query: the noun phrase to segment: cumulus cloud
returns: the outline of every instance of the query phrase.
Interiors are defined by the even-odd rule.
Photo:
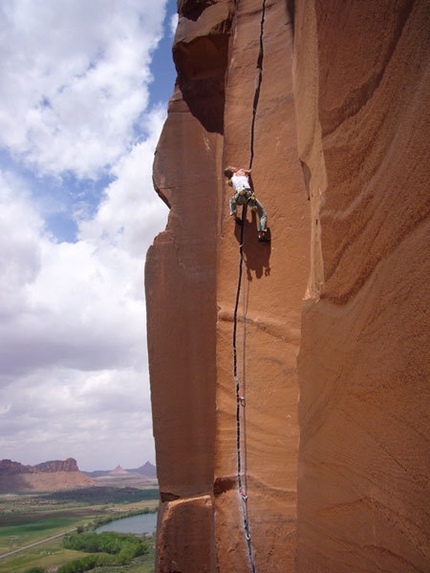
[[[152,439],[146,351],[146,317],[143,293],[143,268],[145,253],[154,236],[165,224],[166,210],[157,199],[144,172],[154,156],[150,137],[147,142],[136,145],[131,154],[118,167],[118,178],[107,188],[105,197],[93,220],[82,220],[79,240],[74,243],[58,242],[46,229],[28,190],[17,178],[6,173],[0,176],[0,211],[5,232],[1,237],[2,261],[0,268],[1,313],[0,332],[0,351],[1,375],[0,402],[7,409],[0,412],[0,433],[3,437],[3,456],[35,463],[45,459],[74,456],[84,468],[97,468],[96,460],[105,461],[109,452],[120,451],[124,464],[131,466],[154,456]],[[163,118],[160,114],[154,124],[153,139]]]
[[[166,222],[167,210],[152,188],[152,167],[154,151],[166,113],[166,108],[148,109],[151,55],[163,33],[169,34],[170,17],[163,28],[166,2],[154,3],[150,0],[128,0],[88,2],[81,0],[46,0],[41,6],[21,0],[0,4],[0,18],[3,28],[0,41],[5,72],[0,88],[0,147],[15,159],[0,171],[0,355],[0,441],[2,456],[33,464],[52,458],[76,457],[82,469],[108,468],[120,463],[127,468],[154,458],[146,350],[146,318],[143,288],[143,267],[146,250]],[[96,186],[108,181],[87,211],[79,201],[71,214],[77,227],[76,241],[66,242],[58,239],[47,222],[49,191],[40,192],[41,176],[49,176],[68,195],[78,194],[66,182],[92,179]],[[52,204],[57,203],[62,201],[52,195]]]
[[[81,177],[94,177],[105,167],[113,164],[123,153],[129,144],[149,97],[151,55],[161,37],[165,2],[126,0],[88,2],[84,0],[63,0],[59,6],[58,0],[45,0],[42,5],[20,0],[0,4],[0,19],[3,23],[0,44],[3,62],[0,95],[2,103],[0,111],[0,145],[9,149],[42,174],[55,174],[69,169]]]
[[[125,467],[132,467],[154,456],[151,432],[151,413],[149,407],[149,390],[141,374],[133,369],[115,369],[86,372],[79,370],[55,368],[50,367],[22,377],[9,389],[8,400],[0,414],[0,445],[3,456],[31,463],[60,458],[76,457],[82,469],[109,469],[120,463]]]
[[[161,207],[159,198],[153,190],[152,179],[152,172],[153,154],[165,117],[165,109],[155,109],[147,116],[147,125],[149,132],[145,140],[133,146],[129,154],[122,157],[113,168],[111,172],[115,177],[114,181],[106,188],[103,198],[96,215],[88,221],[80,220],[80,238],[88,241],[114,245],[118,246],[132,256],[142,256],[142,244],[148,244],[148,237],[154,237],[160,228],[161,223],[165,223],[165,210]]]
[[[38,239],[43,229],[43,221],[28,203],[29,194],[23,187],[19,178],[10,173],[0,173],[0,224],[2,231],[0,235],[0,248],[2,255],[0,259],[0,316],[3,323],[11,316],[21,312],[24,307],[27,296],[27,287],[35,278],[40,270],[41,264],[41,251]]]

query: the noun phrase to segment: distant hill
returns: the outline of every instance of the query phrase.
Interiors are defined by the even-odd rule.
[[[148,478],[155,479],[156,479],[157,476],[156,467],[148,461],[146,463],[138,468],[132,469],[131,469],[126,470],[131,473],[136,473]]]
[[[109,475],[126,475],[129,473],[128,470],[123,469],[119,464],[115,469],[110,472],[109,471]]]
[[[72,458],[64,460],[54,460],[45,462],[35,465],[26,465],[7,459],[0,460],[0,493],[9,493],[31,491],[56,491],[96,486],[95,482],[79,470],[76,460]]]
[[[121,475],[136,474],[141,476],[150,480],[154,480],[157,476],[156,471],[156,467],[148,461],[141,466],[137,468],[128,469],[124,469],[119,465],[113,470],[98,470],[90,472],[83,472],[87,476],[93,479],[103,477],[115,475]]]

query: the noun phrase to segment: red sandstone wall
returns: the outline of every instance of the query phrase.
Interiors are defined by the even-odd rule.
[[[241,409],[241,430],[242,472],[248,497],[247,504],[253,556],[256,570],[277,573],[294,570],[296,515],[297,450],[298,446],[296,357],[300,336],[301,303],[309,272],[309,206],[298,155],[291,67],[292,63],[292,28],[285,2],[266,2],[263,14],[261,1],[240,2],[236,13],[226,85],[224,158],[226,164],[248,167],[252,160],[252,178],[256,194],[267,210],[272,240],[270,244],[256,242],[256,220],[248,213],[244,234],[244,274],[239,299],[237,321],[237,354],[240,385],[245,395],[246,407]],[[228,216],[229,187],[225,187],[218,261],[217,402],[216,478],[223,484],[231,477],[215,500],[216,522],[216,538],[220,571],[233,573],[249,570],[247,547],[243,532],[242,505],[237,492],[236,419],[236,402],[233,372],[232,336],[235,300],[238,286],[240,229]],[[254,129],[252,123],[254,105],[256,109]],[[261,85],[256,99],[261,67]]]
[[[159,523],[157,571],[246,571],[251,567],[243,520],[243,508],[237,480],[236,395],[232,358],[233,317],[239,274],[239,229],[228,216],[228,201],[231,191],[221,174],[226,163],[248,166],[253,156],[253,184],[268,213],[273,242],[266,244],[257,242],[255,217],[249,211],[245,228],[243,274],[238,316],[239,373],[246,399],[241,428],[242,478],[247,490],[252,557],[258,570],[281,572],[293,569],[295,548],[296,478],[298,440],[296,356],[299,342],[301,301],[308,277],[309,228],[308,201],[296,148],[295,115],[292,87],[292,25],[284,2],[248,0],[237,6],[232,2],[183,3],[173,52],[178,72],[177,88],[169,106],[169,115],[155,156],[154,175],[157,190],[171,208],[167,230],[158,237],[148,254],[146,269],[149,351],[155,437],[162,504]],[[258,69],[262,70],[257,102]]]
[[[173,53],[179,76],[154,162],[154,186],[171,209],[168,225],[148,252],[146,267],[149,362],[161,505],[159,514],[157,572],[283,573],[402,572],[429,570],[428,488],[429,442],[427,435],[428,390],[429,210],[428,175],[428,4],[424,0],[363,2],[300,0],[295,2],[275,0],[178,1],[180,17]],[[268,211],[272,243],[257,243],[255,218],[248,212],[242,241],[240,228],[227,216],[230,191],[223,180],[222,167],[227,164],[250,166],[256,194]],[[233,371],[233,332],[236,327],[237,375],[247,406],[240,408],[241,479],[248,497],[245,506],[238,491],[236,398]],[[298,383],[296,358],[299,347],[300,433],[297,419]],[[250,542],[244,536],[244,516],[249,524]],[[244,271],[238,293],[239,270]]]
[[[214,467],[216,420],[216,269],[219,217],[218,210],[220,188],[224,99],[224,80],[228,51],[230,14],[228,2],[221,2],[196,13],[188,12],[189,1],[183,7],[189,17],[181,16],[175,40],[174,55],[178,71],[177,86],[169,104],[168,117],[157,148],[154,165],[154,181],[157,191],[170,207],[170,214],[166,230],[157,237],[147,256],[145,275],[149,361],[154,431],[161,502],[159,515],[157,559],[157,572],[186,572],[215,571],[213,508],[212,498]]]
[[[309,170],[312,210],[313,246],[312,274],[304,309],[299,365],[300,393],[300,445],[298,495],[298,572],[424,572],[430,570],[429,499],[428,475],[430,456],[428,435],[429,387],[429,324],[428,317],[430,256],[428,159],[429,125],[429,3],[425,1],[325,2],[301,0],[296,6],[294,74],[298,120],[300,157]]]

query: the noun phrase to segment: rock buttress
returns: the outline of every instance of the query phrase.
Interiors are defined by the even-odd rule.
[[[353,571],[402,573],[430,571],[430,560],[428,471],[430,458],[428,431],[429,391],[429,323],[428,319],[430,242],[428,174],[429,110],[429,3],[425,1],[325,2],[301,0],[296,2],[294,79],[298,120],[299,153],[307,174],[312,213],[312,269],[304,311],[299,366],[300,394],[300,442],[298,495],[298,572],[345,573]]]
[[[215,562],[212,496],[215,446],[216,328],[216,270],[218,217],[223,129],[224,84],[229,38],[230,9],[229,2],[219,2],[202,11],[184,1],[173,49],[178,75],[176,88],[169,104],[168,116],[156,152],[154,167],[154,183],[157,191],[171,209],[166,230],[158,236],[147,254],[145,277],[149,363],[154,430],[160,498],[157,550],[157,572],[183,571],[189,573],[216,570]]]

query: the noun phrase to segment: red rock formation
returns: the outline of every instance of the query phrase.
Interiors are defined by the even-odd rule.
[[[198,24],[192,20],[180,21],[175,50],[177,65],[182,62],[178,77],[178,86],[170,101],[168,117],[157,149],[154,166],[154,180],[157,191],[171,208],[167,230],[157,237],[147,256],[146,269],[146,294],[148,313],[148,336],[154,433],[156,441],[157,470],[161,499],[159,512],[158,571],[203,571],[206,564],[214,562],[213,545],[213,503],[202,503],[202,496],[211,496],[214,474],[216,353],[216,271],[219,181],[222,163],[223,85],[229,36],[221,28],[228,23],[229,12],[227,8],[215,13],[215,24],[222,30],[213,39],[204,34],[198,35]],[[178,540],[182,535],[189,539],[200,539],[204,529],[207,542],[191,556]],[[213,12],[219,8],[215,5],[206,10]]]
[[[424,571],[428,564],[426,512],[428,444],[424,427],[428,370],[428,324],[425,313],[428,267],[428,199],[424,142],[429,141],[425,91],[428,86],[428,60],[424,59],[429,16],[425,1],[343,3],[339,0],[283,2],[272,0],[179,0],[180,17],[173,52],[178,78],[154,161],[154,181],[157,192],[171,209],[168,224],[148,252],[146,267],[149,360],[158,476],[161,495],[158,532],[157,572],[298,573],[357,571]],[[221,172],[226,163],[251,168],[255,192],[268,211],[272,243],[257,243],[255,217],[248,211],[243,228],[228,218],[229,190]],[[298,467],[297,375],[296,358],[300,343],[300,462]],[[236,398],[237,384],[246,404]],[[299,495],[296,501],[297,466]],[[305,301],[301,328],[302,297]]]
[[[234,310],[238,287],[240,229],[227,216],[228,187],[223,200],[223,223],[218,257],[217,394],[218,415],[215,476],[218,481],[227,483],[223,491],[215,497],[217,554],[220,570],[224,572],[249,571],[248,549],[244,533],[243,504],[237,499],[236,402],[233,374],[232,329],[237,326],[237,353],[240,390],[245,396],[246,406],[239,409],[241,420],[241,469],[248,498],[246,504],[251,537],[250,548],[256,570],[283,573],[294,568],[296,503],[297,431],[297,400],[296,357],[299,340],[301,303],[309,270],[309,210],[306,191],[297,155],[294,104],[291,68],[292,58],[292,26],[284,2],[266,2],[262,11],[262,2],[241,2],[236,13],[227,79],[224,152],[226,164],[249,166],[252,161],[252,178],[256,194],[267,210],[272,239],[271,244],[257,243],[255,219],[249,213],[244,232],[244,274],[239,294],[236,322]]]
[[[295,26],[295,78],[300,157],[309,172],[314,236],[312,279],[305,304],[300,355],[300,449],[298,515],[298,572],[347,572],[353,571],[402,573],[430,571],[429,498],[428,475],[430,456],[428,435],[429,359],[429,220],[428,145],[429,139],[429,55],[430,6],[427,1],[312,2],[297,2]]]
[[[23,491],[51,491],[72,489],[82,487],[90,487],[96,485],[93,481],[79,470],[76,460],[71,457],[66,460],[57,460],[40,463],[34,466],[21,464],[8,459],[4,459],[0,461],[0,493]]]
[[[188,3],[188,10],[181,14],[173,52],[178,72],[177,88],[169,104],[169,115],[158,146],[154,166],[154,180],[157,191],[171,208],[167,230],[157,237],[147,256],[146,275],[149,353],[157,465],[162,504],[159,527],[158,570],[163,571],[241,571],[249,568],[248,547],[245,536],[242,501],[237,484],[236,397],[232,350],[233,319],[239,276],[239,234],[227,211],[230,189],[225,186],[222,169],[225,162],[248,166],[253,159],[253,183],[269,214],[272,244],[257,243],[255,219],[250,212],[245,225],[243,277],[238,315],[241,384],[246,387],[246,424],[242,420],[242,478],[247,490],[253,557],[258,568],[267,567],[274,573],[293,566],[295,542],[295,499],[297,456],[297,405],[296,356],[299,339],[301,301],[308,274],[308,202],[297,153],[291,69],[292,38],[288,12],[282,2],[267,2],[263,31],[261,2],[245,2],[235,9],[232,2],[200,3]],[[189,559],[179,539],[185,530],[189,539],[201,539],[201,530],[207,532],[206,543]],[[253,122],[253,108],[258,95],[258,111]],[[261,66],[263,75],[258,91],[256,84]],[[261,62],[260,41],[265,43]]]
[[[18,462],[13,461],[9,459],[2,459],[0,462],[0,475],[14,475],[24,473],[31,473],[35,471],[34,466],[24,465]]]
[[[0,475],[9,475],[27,473],[38,473],[40,472],[49,473],[61,471],[66,472],[75,472],[79,470],[76,460],[72,458],[69,458],[65,460],[56,460],[43,462],[34,466],[21,464],[8,459],[4,459],[0,461]]]
[[[56,460],[44,462],[36,465],[35,467],[36,471],[45,472],[49,473],[62,471],[63,472],[78,472],[79,470],[76,460],[72,458],[69,458],[65,460]]]

